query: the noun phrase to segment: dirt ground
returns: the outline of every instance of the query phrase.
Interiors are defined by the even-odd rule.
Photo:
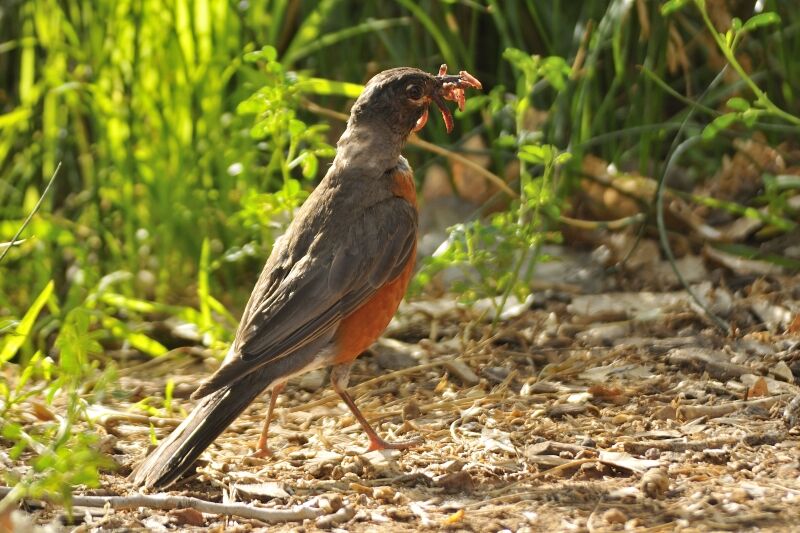
[[[508,309],[494,332],[487,318],[487,301],[469,307],[457,305],[452,297],[406,303],[382,340],[355,364],[350,386],[357,403],[386,439],[423,438],[413,450],[362,453],[368,440],[329,386],[325,372],[313,372],[289,384],[279,401],[270,441],[274,458],[248,458],[257,439],[268,396],[256,402],[204,455],[197,474],[170,488],[172,494],[271,509],[312,509],[315,518],[270,524],[246,518],[181,510],[76,508],[76,531],[130,530],[307,531],[322,529],[353,531],[444,529],[471,531],[791,531],[800,521],[800,399],[795,381],[800,372],[799,277],[708,271],[698,257],[682,264],[690,271],[701,268],[692,286],[701,301],[736,331],[724,336],[681,288],[666,280],[652,292],[643,292],[634,272],[607,274],[567,261],[544,267],[534,299]],[[185,355],[121,369],[120,388],[134,392],[128,400],[105,405],[95,427],[120,468],[103,476],[103,488],[90,494],[129,496],[135,493],[125,477],[146,453],[152,422],[156,436],[163,437],[192,405],[188,396],[213,363]],[[167,377],[175,379],[174,419],[150,419],[129,409],[139,398],[162,394]],[[60,509],[27,509],[39,524],[64,518]],[[559,282],[548,282],[547,268],[558,273]]]

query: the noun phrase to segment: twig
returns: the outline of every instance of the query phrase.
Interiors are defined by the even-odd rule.
[[[644,213],[636,213],[636,214],[618,219],[606,221],[592,221],[577,219],[563,215],[560,215],[558,220],[565,225],[585,230],[603,230],[601,229],[617,230],[627,226],[644,222],[646,217]]]
[[[121,422],[126,422],[145,425],[162,428],[171,428],[176,427],[181,423],[181,419],[157,417],[133,413],[119,412],[101,405],[90,406],[87,413],[86,421],[99,424],[107,428],[115,426]]]
[[[682,405],[677,408],[677,417],[681,420],[692,420],[703,417],[715,418],[724,416],[744,408],[757,406],[765,409],[769,409],[775,404],[789,399],[790,395],[775,396],[750,400],[744,400],[734,401],[716,405]]]
[[[8,246],[5,248],[0,256],[0,263],[4,259],[10,248],[18,243],[18,238],[27,226],[35,214],[39,209],[43,201],[55,180],[61,166],[61,162],[59,162],[49,181],[34,207],[11,240]]]
[[[219,503],[211,502],[192,497],[157,494],[151,495],[135,494],[130,496],[72,496],[70,501],[73,506],[97,508],[109,508],[117,510],[136,509],[142,507],[151,509],[168,510],[190,508],[204,513],[235,516],[243,518],[258,520],[267,523],[278,523],[299,521],[316,518],[325,514],[325,510],[299,505],[289,509],[267,509],[243,503]],[[0,498],[14,491],[13,487],[0,487]]]

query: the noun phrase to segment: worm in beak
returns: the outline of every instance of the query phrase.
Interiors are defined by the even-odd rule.
[[[431,96],[432,101],[436,104],[442,115],[448,133],[452,132],[454,126],[452,114],[444,102],[448,100],[457,102],[459,110],[463,111],[466,99],[464,89],[469,88],[482,89],[482,84],[473,76],[467,72],[462,70],[458,75],[447,75],[447,64],[442,64],[436,77],[441,85]],[[418,121],[413,131],[417,131],[425,125],[428,117],[428,110],[426,109]]]

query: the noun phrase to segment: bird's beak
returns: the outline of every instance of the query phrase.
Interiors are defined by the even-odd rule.
[[[447,75],[447,65],[442,64],[436,77],[439,85],[430,97],[429,102],[432,101],[437,105],[442,115],[448,133],[452,132],[454,125],[452,113],[445,104],[445,100],[448,100],[457,102],[459,110],[463,111],[466,98],[464,91],[465,88],[469,88],[482,89],[482,84],[476,78],[465,71],[460,71],[458,75]],[[428,117],[428,109],[426,105],[424,112],[423,112],[412,131],[417,132],[426,124]]]

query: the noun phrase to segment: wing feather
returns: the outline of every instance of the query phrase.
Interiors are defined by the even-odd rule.
[[[417,217],[415,208],[402,198],[392,197],[376,204],[360,213],[350,213],[349,228],[341,242],[332,242],[329,236],[316,234],[306,255],[294,263],[279,284],[273,280],[263,284],[267,290],[252,297],[237,335],[235,356],[229,357],[215,374],[198,389],[196,396],[206,395],[280,358],[288,356],[322,338],[333,334],[342,320],[370,299],[379,288],[399,275],[407,264],[416,239]]]

